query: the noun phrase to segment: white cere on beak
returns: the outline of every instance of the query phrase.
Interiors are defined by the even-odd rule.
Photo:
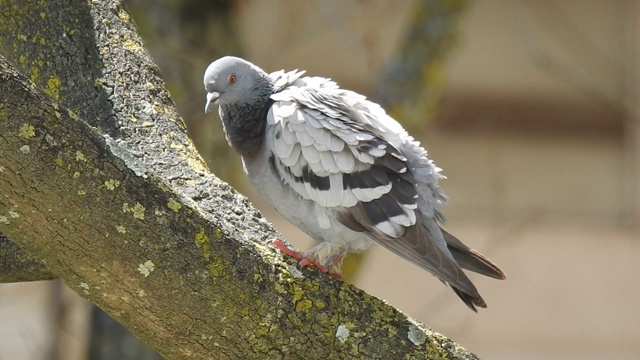
[[[207,100],[205,106],[205,113],[209,113],[214,107],[215,106],[220,95],[218,92],[209,92],[211,93],[207,93]]]

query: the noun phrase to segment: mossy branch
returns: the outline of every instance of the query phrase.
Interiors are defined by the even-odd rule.
[[[207,171],[192,145],[159,76],[125,10],[115,1],[22,2],[3,1],[0,10],[0,110],[0,231],[57,277],[116,319],[168,359],[288,359],[307,358],[354,359],[472,359],[476,357],[448,339],[421,326],[393,308],[357,289],[311,270],[301,270],[268,245],[267,240],[279,236],[247,201]]]

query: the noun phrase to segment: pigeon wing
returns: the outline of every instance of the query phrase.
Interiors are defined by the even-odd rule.
[[[385,138],[399,135],[380,124],[379,117],[388,117],[380,107],[368,101],[361,95],[341,89],[327,78],[295,78],[272,97],[273,103],[268,112],[266,141],[270,156],[271,165],[285,183],[302,198],[313,201],[333,213],[340,222],[353,230],[365,233],[375,241],[400,256],[429,271],[441,280],[450,284],[460,293],[468,294],[467,304],[485,305],[476,289],[457,264],[447,249],[435,219],[424,221],[418,214],[419,193],[406,156]]]

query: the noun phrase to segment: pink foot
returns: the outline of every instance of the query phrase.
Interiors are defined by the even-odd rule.
[[[329,266],[330,269],[339,268],[340,268],[343,260],[346,254],[346,251],[341,251],[333,260]]]
[[[294,250],[291,249],[284,244],[281,240],[277,239],[271,243],[283,253],[299,261],[301,261],[305,258],[303,254]]]
[[[314,259],[306,257],[301,253],[297,251],[293,250],[288,247],[280,240],[276,239],[271,243],[283,253],[299,261],[298,265],[302,268],[308,266],[312,266],[317,268],[320,272],[326,273],[339,280],[342,280],[342,276],[337,273],[329,271],[328,269],[319,263]],[[334,265],[332,262],[332,266]]]
[[[300,261],[299,264],[300,267],[313,266],[317,268],[318,270],[331,276],[335,278],[335,279],[342,280],[342,275],[340,274],[329,269],[318,263],[315,259],[307,258],[306,257]]]
[[[315,260],[310,258],[305,257],[297,264],[301,267],[311,266],[315,267],[319,270],[324,273],[328,273],[328,269],[323,266]]]

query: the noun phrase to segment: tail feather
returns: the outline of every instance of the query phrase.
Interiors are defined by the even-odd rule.
[[[506,278],[506,273],[490,260],[480,253],[466,245],[445,230],[441,228],[448,249],[458,264],[464,269],[468,270],[493,278],[502,280]]]
[[[451,288],[458,296],[469,308],[475,312],[477,312],[476,306],[482,308],[488,308],[485,302],[480,295],[474,296],[466,293],[458,289],[453,286],[450,286]]]

